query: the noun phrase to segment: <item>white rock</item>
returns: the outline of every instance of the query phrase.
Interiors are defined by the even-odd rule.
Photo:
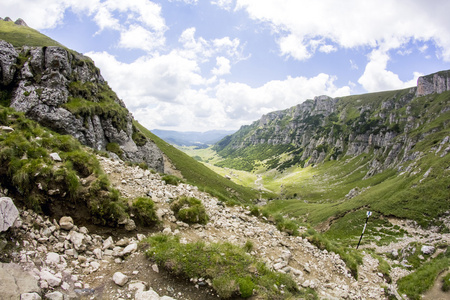
[[[59,254],[53,252],[49,252],[47,255],[46,260],[45,262],[49,265],[56,265],[60,263],[61,259]]]
[[[93,250],[93,254],[95,255],[97,259],[101,260],[102,258],[102,250],[98,248],[97,248]]]
[[[69,216],[64,216],[60,219],[59,224],[59,225],[62,229],[67,230],[71,230],[74,226],[73,219]]]
[[[50,156],[54,161],[61,162],[62,160],[58,153],[51,153],[49,154]]]
[[[421,248],[421,252],[426,255],[430,255],[434,253],[435,252],[435,248],[436,247],[432,246],[423,245]]]
[[[166,235],[168,235],[172,233],[172,232],[170,227],[166,227],[166,229],[165,227],[162,233]]]
[[[113,280],[116,284],[120,286],[124,286],[128,281],[128,276],[120,272],[115,272],[113,276]]]
[[[124,256],[132,253],[136,251],[138,247],[136,243],[133,243],[125,247],[123,251],[122,252],[122,256]]]
[[[40,276],[41,280],[45,281],[52,287],[56,287],[60,285],[61,283],[61,278],[59,278],[49,272],[45,270],[43,271],[41,271]]]
[[[0,197],[0,232],[2,232],[8,230],[14,223],[19,215],[19,213],[11,198],[7,197]]]
[[[93,272],[98,270],[100,267],[100,263],[96,262],[97,261],[93,261],[91,262],[90,263],[91,267]]]
[[[157,273],[159,273],[159,269],[157,264],[153,264],[152,266],[152,270]]]
[[[147,288],[147,284],[143,281],[133,281],[129,283],[128,288],[131,291],[143,291]]]
[[[160,299],[159,295],[153,290],[151,289],[147,291],[138,291],[135,296],[135,300],[160,300]]]
[[[68,289],[69,291],[70,287],[69,283],[65,282],[64,281],[61,285],[61,287],[62,289],[67,291]]]
[[[23,293],[25,294],[21,294],[20,299],[21,300],[40,300],[42,299],[40,295],[36,293]]]
[[[54,292],[48,293],[45,295],[45,299],[54,300],[62,300],[64,299],[64,295],[60,292],[56,291]]]
[[[112,237],[111,236],[107,238],[103,243],[102,250],[113,248],[114,244]]]
[[[84,234],[77,232],[72,230],[69,234],[69,240],[73,243],[74,247],[76,250],[80,250],[83,246],[84,248],[84,238],[85,238]]]

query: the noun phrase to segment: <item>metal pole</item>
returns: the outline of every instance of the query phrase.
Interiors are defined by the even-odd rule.
[[[369,218],[372,213],[369,210],[367,213],[367,217],[364,225],[363,230],[361,235],[356,249],[358,249],[364,233],[366,228],[367,224]]]

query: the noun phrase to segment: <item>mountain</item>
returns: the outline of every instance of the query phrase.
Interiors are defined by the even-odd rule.
[[[45,211],[50,214],[54,214],[53,208],[72,210],[70,206],[51,205],[51,201],[65,201],[67,196],[77,194],[88,207],[85,211],[80,203],[79,211],[86,217],[100,213],[100,221],[115,225],[126,210],[122,205],[112,203],[106,198],[99,207],[91,205],[103,199],[96,194],[104,190],[104,194],[112,193],[111,198],[117,200],[118,195],[108,185],[104,175],[88,152],[93,151],[104,154],[163,173],[172,173],[193,184],[218,196],[222,201],[241,202],[248,202],[256,197],[256,191],[238,185],[213,172],[175,148],[170,148],[135,121],[123,102],[109,86],[91,59],[65,47],[21,23],[0,19],[0,36],[6,40],[0,40],[0,125],[13,130],[15,138],[0,140],[1,151],[0,186],[6,188],[19,199],[30,201],[26,206]],[[46,160],[49,153],[58,151],[64,164],[58,172],[65,175],[60,178],[52,171],[43,178],[27,176],[31,172],[41,167],[45,170],[55,163]],[[67,136],[73,137],[85,147],[74,146],[75,141]],[[82,194],[78,194],[81,182],[85,182]],[[115,219],[110,222],[104,218],[107,213]],[[96,192],[90,192],[90,184],[95,184]],[[91,211],[103,206],[109,207],[96,212]],[[34,140],[44,140],[45,145],[41,145]],[[48,142],[48,136],[53,136],[55,141]],[[24,164],[23,158],[28,158],[28,163]],[[48,195],[48,189],[55,195]],[[153,141],[158,140],[160,147]],[[25,136],[28,142],[22,141]],[[53,180],[54,185],[48,183]]]
[[[15,47],[11,44],[2,40],[0,44],[0,60],[2,71],[0,81],[0,86],[2,90],[2,103],[18,111],[61,134],[68,134],[75,137],[83,144],[98,150],[107,150],[127,160],[138,163],[144,162],[157,171],[163,172],[164,168],[162,152],[152,141],[145,138],[133,125],[133,118],[123,103],[105,81],[91,59],[82,55],[59,46],[31,46]],[[0,21],[1,26],[15,26],[15,39],[22,28],[27,36],[30,28],[5,21]],[[46,41],[36,33],[40,40]]]
[[[162,139],[172,144],[180,146],[191,146],[206,147],[217,142],[226,136],[234,133],[235,131],[214,130],[203,132],[184,132],[164,130],[155,129],[151,131],[153,133]]]
[[[271,210],[302,219],[317,226],[326,224],[325,228],[346,215],[346,219],[363,209],[371,209],[382,215],[414,220],[423,226],[443,224],[438,218],[445,216],[450,207],[450,178],[449,174],[450,152],[450,71],[444,71],[419,78],[417,87],[398,90],[335,98],[319,96],[288,109],[267,114],[250,125],[244,126],[234,134],[226,137],[217,143],[213,147],[223,159],[218,166],[257,172],[269,189],[280,194],[280,201],[269,204]]]

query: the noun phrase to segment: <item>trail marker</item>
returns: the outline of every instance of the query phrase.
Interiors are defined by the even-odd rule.
[[[366,228],[369,217],[373,214],[372,213],[371,211],[367,211],[367,217],[364,225],[363,230],[361,235],[356,249],[358,249],[364,233]]]

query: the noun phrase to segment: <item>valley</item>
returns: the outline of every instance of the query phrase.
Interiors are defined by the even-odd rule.
[[[26,26],[0,20],[0,90],[0,208],[1,292],[11,284],[15,287],[9,299],[174,299],[196,300],[201,299],[448,299],[450,286],[450,70],[419,77],[416,87],[341,97],[316,96],[287,109],[266,113],[259,119],[209,146],[211,136],[203,137],[204,146],[174,146],[150,131],[137,121],[105,80],[92,59],[65,47]],[[176,135],[181,144],[190,143]],[[30,284],[18,284],[22,277]]]

